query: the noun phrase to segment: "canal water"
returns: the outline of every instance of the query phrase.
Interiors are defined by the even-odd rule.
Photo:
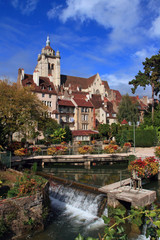
[[[98,233],[102,234],[104,230],[104,224],[102,219],[97,217],[97,209],[102,196],[96,196],[92,194],[87,194],[78,190],[73,189],[68,186],[68,188],[62,185],[53,183],[50,189],[50,198],[52,206],[52,211],[53,211],[50,224],[49,223],[47,227],[44,232],[38,234],[34,236],[30,236],[29,239],[34,240],[73,240],[77,237],[79,233],[86,237],[90,236],[91,237],[98,238]],[[127,164],[122,163],[118,164],[97,166],[92,166],[88,169],[83,166],[68,166],[64,165],[58,166],[55,165],[49,166],[42,170],[46,173],[52,174],[55,176],[80,182],[89,185],[98,187],[113,183],[124,179],[130,177],[127,168]],[[160,192],[159,188],[160,188],[158,180],[150,183],[146,183],[143,187],[149,189],[156,190],[159,197]],[[130,240],[140,240],[147,239],[142,235],[137,235],[137,233],[130,233]],[[104,212],[104,215],[107,215],[107,207]]]

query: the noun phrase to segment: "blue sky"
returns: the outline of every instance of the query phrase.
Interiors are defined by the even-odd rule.
[[[55,0],[0,0],[0,78],[7,77],[12,81],[16,81],[19,67],[24,68],[25,73],[32,74],[37,62],[37,57],[41,50],[45,45],[47,35],[50,35],[51,46],[55,51],[59,49],[61,56],[61,74],[85,77],[92,76],[98,72],[103,80],[107,80],[111,88],[120,90],[121,94],[131,93],[128,83],[142,68],[142,62],[146,57],[150,57],[158,52],[160,48],[160,0]],[[136,93],[141,96],[150,94],[150,87],[144,92],[140,87]]]

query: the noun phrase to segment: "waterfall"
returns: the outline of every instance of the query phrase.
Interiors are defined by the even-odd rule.
[[[87,222],[87,228],[91,229],[99,227],[103,225],[104,225],[103,220],[98,216],[101,215],[102,209],[104,210],[104,205],[106,205],[104,199],[106,199],[103,194],[96,195],[96,194],[79,189],[69,186],[55,183],[51,181],[50,184],[50,195],[51,203],[53,208],[59,211],[60,210],[64,213],[62,214],[68,217],[66,218],[74,219],[74,223],[86,225]],[[103,214],[107,216],[107,210],[106,208]]]

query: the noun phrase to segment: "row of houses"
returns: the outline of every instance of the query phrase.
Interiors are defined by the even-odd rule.
[[[69,126],[73,133],[80,132],[94,131],[100,123],[103,124],[107,123],[111,124],[117,122],[117,118],[118,106],[122,98],[121,93],[117,90],[110,89],[109,85],[107,81],[103,81],[98,73],[88,78],[77,77],[73,76],[63,75],[60,72],[60,55],[59,51],[55,52],[51,47],[49,37],[47,37],[46,45],[38,56],[37,63],[33,74],[29,74],[25,73],[23,67],[18,70],[17,84],[24,86],[31,86],[33,90],[41,101],[48,107],[48,115],[62,125],[62,127]],[[137,97],[133,97],[133,101],[135,100],[139,102],[140,109],[141,113],[146,108],[148,99],[140,99]]]

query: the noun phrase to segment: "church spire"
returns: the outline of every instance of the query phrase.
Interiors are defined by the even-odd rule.
[[[48,35],[47,37],[46,46],[50,46],[50,40]]]

